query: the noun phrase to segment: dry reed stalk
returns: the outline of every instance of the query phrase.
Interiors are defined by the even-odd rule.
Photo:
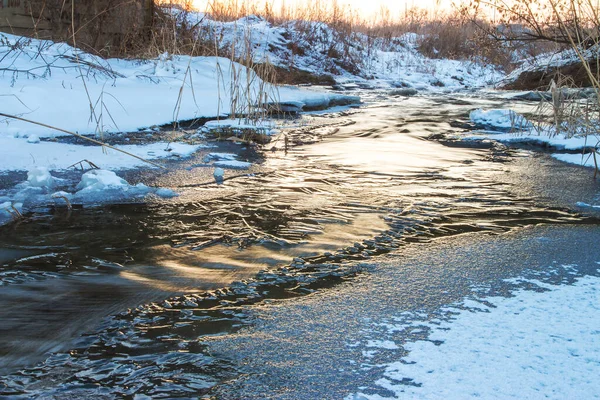
[[[554,12],[558,24],[564,28],[570,42],[572,48],[581,62],[589,78],[596,93],[597,98],[600,100],[600,82],[598,76],[592,70],[589,60],[584,55],[581,48],[583,41],[581,36],[575,37],[571,31],[572,30],[566,29],[567,25],[562,15],[561,11],[559,11],[559,6],[555,0],[548,0]],[[576,1],[570,0],[572,11],[576,16],[578,11],[576,7]],[[600,21],[595,13],[596,21],[592,21],[596,24],[596,27],[600,27]],[[598,45],[598,40],[596,40],[596,45]],[[580,34],[578,30],[576,34]]]
[[[233,37],[238,37],[238,29],[244,29],[241,31],[242,43],[232,40],[227,50],[229,61],[229,85],[227,94],[229,98],[229,118],[255,124],[267,117],[269,98],[269,88],[277,93],[276,86],[272,84],[275,80],[275,70],[266,56],[263,63],[255,63],[255,55],[253,49],[252,31],[250,26],[239,27],[236,19],[233,25]],[[218,95],[218,116],[220,116],[222,90],[225,86],[225,77],[218,56],[222,47],[213,31],[214,48],[216,59],[216,64]],[[211,13],[223,18],[232,16],[233,8],[229,7],[225,9],[222,2],[214,1],[209,3]],[[230,7],[233,3],[227,3]]]
[[[82,71],[78,53],[76,49],[77,49],[76,33],[75,24],[75,0],[71,0],[71,23],[72,35],[73,47],[75,50],[75,59],[79,72],[81,79],[88,101],[90,109],[90,121],[94,121],[96,124],[96,132],[100,131],[100,136],[103,140],[103,130],[102,115],[99,119],[95,112],[95,108],[92,101],[91,96],[86,83],[85,76]]]
[[[595,168],[594,175],[594,179],[596,179],[599,172],[600,172],[599,167],[598,160],[597,162],[598,149],[596,145],[596,148],[594,152],[593,153],[593,157]]]
[[[581,62],[596,94],[596,111],[600,113],[600,71],[594,70],[588,57],[584,56],[582,45],[589,39],[596,48],[600,47],[600,39],[597,33],[593,36],[583,37],[580,29],[576,29],[574,34],[569,30],[557,3],[556,0],[549,0],[551,6],[558,23],[566,32],[572,48]],[[570,0],[570,10],[573,16],[583,19],[587,18],[590,23],[595,27],[597,32],[600,29],[600,16],[597,9],[597,4],[595,5],[589,0],[582,2],[580,1]],[[597,114],[593,124],[587,124],[594,127],[597,142],[593,152],[594,162],[595,168],[594,179],[597,177],[598,171],[597,153],[600,142],[599,131],[600,129],[598,116]],[[595,55],[596,64],[600,69],[600,56],[596,50]]]
[[[68,198],[66,196],[58,194],[53,194],[52,197],[54,199],[62,199],[65,201],[68,210],[72,210],[72,205]]]
[[[22,213],[16,208],[14,204],[9,205],[11,206],[7,206],[1,209],[0,210],[3,210],[10,214],[14,221],[15,220],[22,219],[23,217]]]

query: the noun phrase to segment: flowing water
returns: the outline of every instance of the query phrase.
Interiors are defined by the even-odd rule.
[[[243,309],[256,303],[308,294],[362,274],[370,260],[411,243],[470,232],[500,233],[536,224],[598,224],[598,220],[544,204],[538,200],[519,195],[514,186],[499,179],[507,162],[526,155],[492,145],[470,147],[445,145],[430,138],[462,131],[469,109],[502,105],[502,100],[447,96],[388,99],[375,93],[367,95],[369,105],[339,113],[304,116],[311,124],[289,131],[291,147],[286,151],[268,151],[250,173],[240,173],[220,185],[211,182],[210,170],[193,167],[201,155],[174,165],[170,172],[160,175],[153,171],[140,171],[127,175],[152,184],[174,187],[182,195],[174,201],[110,206],[101,208],[53,209],[0,229],[0,374],[0,396],[129,397],[139,393],[154,397],[190,397],[209,392],[212,386],[236,374],[236,367],[209,355],[204,342],[214,335],[231,334],[251,322]]]

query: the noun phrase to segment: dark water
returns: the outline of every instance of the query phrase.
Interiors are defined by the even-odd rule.
[[[373,95],[369,107],[331,115],[308,116],[312,127],[290,130],[290,151],[264,152],[264,161],[247,173],[239,173],[218,187],[206,170],[190,168],[194,159],[177,164],[167,175],[144,171],[129,174],[127,178],[176,189],[182,196],[171,202],[76,209],[71,212],[61,209],[29,216],[26,220],[0,229],[0,373],[0,395],[72,397],[132,397],[135,393],[156,397],[192,397],[209,392],[215,384],[236,375],[236,367],[207,353],[205,343],[212,336],[232,333],[251,322],[243,309],[253,304],[312,293],[363,273],[366,262],[412,243],[426,244],[437,238],[472,232],[500,233],[536,224],[595,224],[599,221],[532,198],[500,179],[508,163],[524,156],[499,147],[465,148],[428,140],[428,136],[459,132],[470,109],[502,105],[501,100],[442,97],[385,100]]]

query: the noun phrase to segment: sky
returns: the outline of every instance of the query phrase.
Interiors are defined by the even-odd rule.
[[[450,9],[452,2],[451,0],[363,0],[337,0],[339,6],[347,5],[358,12],[368,14],[364,16],[370,16],[376,14],[384,7],[388,9],[392,15],[402,15],[407,8],[415,7],[433,9],[435,8]],[[275,10],[279,9],[284,1],[285,5],[291,7],[297,4],[304,7],[310,2],[299,0],[257,0],[256,3],[262,6],[266,2],[272,3]],[[209,0],[193,0],[195,7],[204,11]],[[320,0],[323,3],[330,3],[334,0]],[[239,5],[245,2],[243,0],[238,0]],[[319,0],[312,0],[313,3]]]

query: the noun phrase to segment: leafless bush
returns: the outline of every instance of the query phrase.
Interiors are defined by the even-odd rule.
[[[560,77],[552,82],[549,89],[552,96],[551,102],[547,106],[551,111],[554,128],[551,132],[568,136],[578,135],[587,137],[594,149],[592,153],[598,174],[597,156],[600,145],[600,55],[600,12],[596,0],[532,0],[520,2],[510,2],[503,0],[497,0],[492,3],[482,0],[475,0],[463,10],[475,15],[486,7],[497,15],[500,26],[507,27],[502,31],[492,32],[488,30],[491,36],[500,41],[515,42],[554,43],[560,46],[570,48],[574,58],[581,64],[589,84],[595,93],[593,98],[582,101],[575,99],[570,99],[565,96],[565,90],[575,85],[572,77]]]
[[[490,24],[483,21],[475,22],[454,11],[454,13],[440,16],[437,20],[427,21],[421,28],[422,34],[419,41],[419,48],[422,53],[430,58],[467,59],[501,66],[508,71],[512,69],[512,48],[508,46],[501,46],[478,28],[482,24]]]

